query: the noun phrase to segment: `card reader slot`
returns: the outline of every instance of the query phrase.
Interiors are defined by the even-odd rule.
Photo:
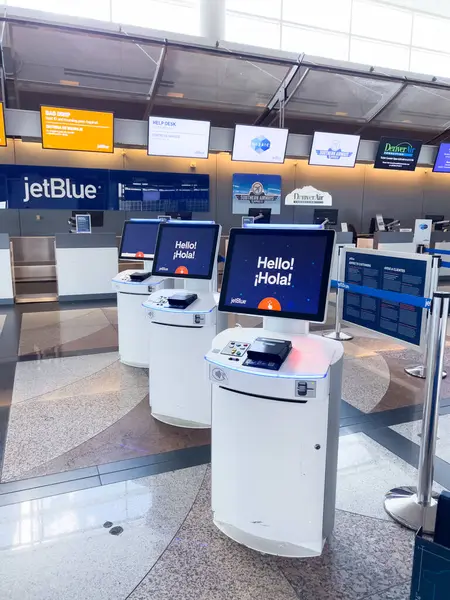
[[[302,400],[288,399],[268,396],[251,393],[240,391],[242,390],[237,390],[227,387],[223,386],[219,386],[220,389],[238,394],[255,398],[265,399],[273,401],[292,403],[299,404],[306,404],[309,400]]]

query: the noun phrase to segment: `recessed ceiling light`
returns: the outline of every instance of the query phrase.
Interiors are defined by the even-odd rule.
[[[75,86],[79,86],[80,82],[72,80],[67,80],[61,79],[60,82],[61,85]]]
[[[184,93],[172,92],[168,92],[167,95],[169,97],[179,98],[183,98],[184,97]]]
[[[346,112],[337,111],[336,113],[335,111],[335,115],[338,116],[348,116],[348,113]]]

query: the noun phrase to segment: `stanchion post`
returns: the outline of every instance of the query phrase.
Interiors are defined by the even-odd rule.
[[[408,487],[402,487],[393,489],[386,494],[384,504],[385,510],[394,520],[411,529],[416,530],[422,527],[425,533],[433,534],[435,527],[437,502],[438,494],[432,491],[433,482],[434,462],[438,425],[440,396],[441,392],[447,324],[450,302],[450,292],[435,292],[433,296],[432,313],[430,318],[429,339],[430,346],[428,351],[427,372],[431,376],[427,377],[426,392],[423,411],[422,431],[418,470],[418,488]]]
[[[420,365],[405,368],[404,370],[408,375],[426,380],[427,372],[428,349],[430,345],[429,340],[429,329],[430,319],[428,316],[426,323],[426,339],[427,341],[423,356],[423,363]],[[438,290],[439,271],[442,261],[440,255],[433,255],[432,260],[431,280],[430,291],[430,298]],[[445,371],[442,371],[442,377],[445,378],[447,374]]]
[[[323,333],[323,337],[330,339],[341,341],[348,341],[354,338],[352,335],[345,333],[341,331],[341,317],[344,294],[344,290],[338,287],[336,291],[336,304],[335,325],[335,329],[332,331],[327,333]],[[341,245],[337,247],[338,254],[337,259],[338,263],[337,268],[338,277],[341,278],[342,264],[342,258],[343,254]]]

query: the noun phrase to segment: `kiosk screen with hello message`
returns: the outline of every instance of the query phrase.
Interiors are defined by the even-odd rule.
[[[331,265],[334,242],[334,230],[250,228],[231,230],[219,305],[220,311],[257,315],[299,319],[323,323],[325,317]]]
[[[213,272],[220,226],[216,224],[203,224],[192,222],[173,221],[161,224],[158,235],[152,274],[167,277],[199,279],[211,279]]]

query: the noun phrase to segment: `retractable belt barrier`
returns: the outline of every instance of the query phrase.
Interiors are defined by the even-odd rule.
[[[439,249],[429,248],[425,248],[423,253],[442,255],[450,255],[450,250]],[[445,261],[441,261],[441,266],[446,268],[450,268],[450,262]]]
[[[397,302],[421,308],[429,309],[431,305],[431,299],[397,292],[387,291],[340,281],[336,280],[331,280],[331,287],[334,288],[344,289],[346,291],[369,296],[393,302]]]

